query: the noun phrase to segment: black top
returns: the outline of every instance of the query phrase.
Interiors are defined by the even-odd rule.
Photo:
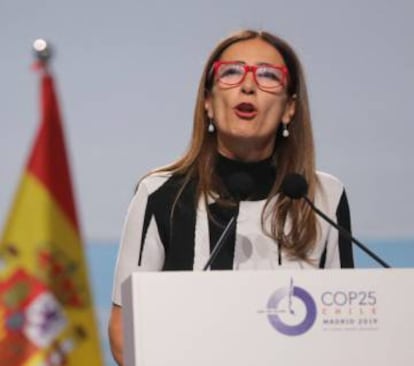
[[[222,155],[218,155],[216,165],[216,171],[230,195],[237,200],[249,200],[253,201],[266,199],[268,196],[274,183],[276,176],[276,169],[272,161],[272,158],[270,158],[256,162],[245,162],[228,159]]]

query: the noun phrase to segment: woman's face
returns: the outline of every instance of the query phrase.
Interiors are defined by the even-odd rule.
[[[252,71],[248,71],[242,82],[238,85],[226,85],[215,79],[213,87],[205,102],[205,107],[209,118],[213,120],[216,128],[218,148],[219,152],[227,157],[250,161],[260,160],[268,157],[272,154],[276,138],[276,132],[281,122],[288,124],[293,116],[295,109],[294,99],[288,97],[285,86],[276,90],[264,89],[257,85]],[[223,52],[220,61],[226,62],[233,61],[247,65],[275,65],[284,66],[284,61],[281,55],[273,46],[259,38],[241,41],[231,45]]]

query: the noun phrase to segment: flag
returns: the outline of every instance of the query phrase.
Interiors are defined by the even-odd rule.
[[[99,366],[103,364],[88,275],[71,182],[71,178],[59,109],[52,76],[45,64],[40,63],[39,70],[41,74],[41,121],[7,220],[0,243],[0,365],[15,366],[55,366],[59,365],[72,366]]]

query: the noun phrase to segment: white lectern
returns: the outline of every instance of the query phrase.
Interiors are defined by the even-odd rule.
[[[361,365],[380,366],[405,366],[414,364],[414,269],[362,270],[311,270],[178,272],[134,273],[123,285],[122,290],[124,335],[125,339],[125,360],[127,366],[297,366],[301,365],[318,366],[357,366]]]

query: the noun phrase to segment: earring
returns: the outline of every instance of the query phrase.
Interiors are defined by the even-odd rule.
[[[288,129],[287,124],[283,124],[283,129],[282,134],[284,138],[288,138],[290,134]]]
[[[208,132],[210,133],[214,133],[215,131],[215,127],[212,121],[212,119],[210,119],[208,126]]]

